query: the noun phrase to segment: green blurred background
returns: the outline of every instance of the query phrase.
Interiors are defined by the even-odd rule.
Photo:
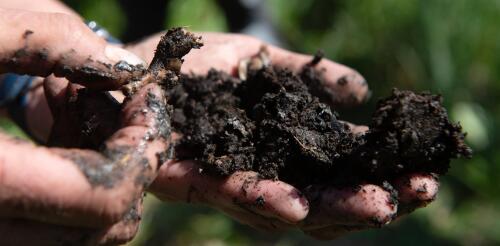
[[[146,202],[146,209],[139,235],[130,245],[329,245],[425,245],[429,244],[450,245],[500,245],[500,154],[495,148],[499,144],[500,100],[500,0],[437,0],[431,1],[409,0],[308,1],[300,0],[273,0],[265,2],[268,16],[279,34],[286,48],[303,53],[312,53],[321,48],[327,57],[356,69],[367,78],[373,92],[370,102],[356,110],[340,110],[341,116],[358,123],[367,123],[377,98],[388,95],[392,87],[417,90],[427,90],[444,95],[444,103],[453,119],[460,122],[468,133],[467,139],[474,151],[474,157],[470,160],[453,161],[450,173],[442,179],[441,190],[437,200],[426,208],[419,210],[411,215],[384,228],[355,233],[331,242],[321,242],[309,239],[300,232],[292,231],[271,234],[257,231],[236,222],[224,215],[209,208],[179,204],[164,204],[148,194]],[[168,6],[167,17],[164,21],[165,28],[175,26],[188,26],[193,30],[228,31],[225,15],[213,0],[172,0]],[[110,0],[66,1],[87,19],[95,20],[120,38],[128,21],[117,1]],[[7,121],[0,119],[0,125],[15,134],[21,134],[18,129]]]

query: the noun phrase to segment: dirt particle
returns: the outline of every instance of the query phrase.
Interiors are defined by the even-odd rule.
[[[337,84],[341,86],[343,86],[347,85],[349,81],[348,82],[348,78],[347,76],[343,76],[341,77],[337,80]]]
[[[28,55],[27,47],[25,47],[20,49],[19,49],[14,52],[13,60],[14,59],[18,59],[24,57]]]
[[[387,203],[392,207],[397,206],[399,202],[398,201],[398,191],[387,181],[383,181],[381,186],[385,191],[389,192],[389,197]]]
[[[137,202],[134,202],[130,208],[124,216],[122,220],[124,222],[136,222],[141,220],[142,219],[141,215],[138,210],[137,206]]]
[[[322,50],[318,50],[315,54],[312,59],[308,65],[313,66],[317,65],[323,58],[324,56],[324,52]]]
[[[428,184],[423,184],[423,185],[417,188],[416,191],[417,193],[424,194],[428,192],[427,185]]]
[[[34,31],[28,29],[26,30],[25,31],[22,36],[23,39],[27,39],[30,35],[34,34]]]
[[[114,69],[117,71],[126,71],[131,72],[135,70],[133,66],[125,61],[122,60],[120,61],[114,65]]]
[[[35,57],[40,60],[45,61],[47,60],[49,55],[48,50],[47,48],[43,48],[41,49],[35,53]]]
[[[258,196],[255,201],[255,205],[262,208],[263,207],[264,207],[266,202],[264,197],[262,196]]]

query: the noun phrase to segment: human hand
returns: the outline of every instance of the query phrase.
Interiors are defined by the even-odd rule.
[[[258,228],[269,230],[296,227],[314,237],[322,239],[333,239],[352,231],[385,225],[395,218],[427,204],[435,198],[438,188],[437,178],[430,174],[414,174],[402,176],[391,183],[399,193],[399,201],[395,202],[393,196],[382,187],[371,184],[362,184],[357,187],[351,187],[340,189],[329,187],[311,187],[301,192],[292,186],[280,181],[260,180],[255,172],[237,172],[225,179],[212,177],[199,173],[199,167],[194,161],[184,160],[182,161],[170,161],[161,167],[158,176],[149,189],[161,199],[169,201],[183,201],[206,204],[221,210],[242,222]],[[202,49],[193,51],[186,56],[181,70],[185,73],[205,74],[212,67],[236,75],[239,61],[257,54],[264,43],[256,39],[243,35],[202,33],[205,45]],[[325,82],[325,89],[334,95],[331,104],[354,105],[363,102],[368,92],[368,87],[363,77],[351,69],[328,60],[323,59],[315,68],[324,70]],[[267,45],[271,63],[299,72],[305,64],[311,61],[312,57],[298,54]],[[160,36],[154,36],[140,43],[126,48],[147,61],[151,60],[154,46]],[[352,132],[361,133],[368,129],[363,126],[355,126],[350,124]]]
[[[155,153],[162,153],[166,151],[168,143],[157,131],[159,114],[146,103],[147,94],[153,95],[158,102],[165,101],[161,89],[151,84],[138,93],[124,105],[118,130],[107,139],[100,151],[87,149],[47,148],[34,145],[7,137],[3,135],[0,141],[3,150],[0,165],[0,233],[5,242],[16,244],[31,244],[35,243],[39,245],[61,243],[95,244],[100,243],[120,243],[130,240],[136,232],[140,217],[141,201],[144,188],[154,179],[158,165],[158,157]],[[137,111],[148,111],[143,115],[136,116]]]
[[[0,8],[0,24],[2,28],[0,38],[2,45],[0,49],[0,73],[8,72],[22,74],[27,74],[45,77],[52,74],[58,77],[65,77],[74,83],[81,83],[94,89],[108,90],[117,89],[124,83],[134,77],[141,76],[144,69],[142,60],[131,53],[114,45],[109,44],[90,30],[79,18],[65,14],[36,12],[17,10],[8,10]]]
[[[101,149],[49,148],[35,145],[0,133],[0,231],[3,245],[33,245],[120,243],[131,239],[136,232],[140,217],[143,190],[154,178],[160,162],[157,153],[166,153],[168,146],[168,136],[158,130],[165,124],[165,111],[157,110],[166,104],[162,89],[150,83],[128,99],[117,113],[119,118],[116,122],[117,131],[110,132]],[[88,29],[79,19],[61,14],[52,14],[0,9],[0,72],[12,72],[42,76],[52,74],[65,77],[93,89],[117,88],[125,81],[136,76],[142,66],[141,60],[125,50],[108,45]],[[50,103],[67,102],[81,87],[74,84],[63,84],[65,79],[49,77],[46,84]],[[75,128],[71,125],[64,125],[65,121],[56,121],[59,125],[53,129],[53,144],[75,141],[74,136],[61,134],[64,130]],[[63,105],[51,111],[56,119],[67,119],[73,112]],[[121,69],[124,64],[138,69],[129,71]]]

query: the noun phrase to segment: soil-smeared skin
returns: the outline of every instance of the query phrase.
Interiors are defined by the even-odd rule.
[[[27,68],[31,73],[45,77],[51,74],[61,77],[65,77],[69,80],[75,82],[84,82],[88,85],[92,85],[94,88],[107,89],[119,89],[125,82],[138,81],[143,77],[147,71],[142,64],[136,65],[130,64],[123,60],[113,64],[97,60],[90,56],[81,64],[77,65],[68,65],[65,61],[71,61],[74,57],[79,55],[74,49],[70,49],[59,54],[61,61],[52,62],[48,62],[50,56],[53,55],[47,47],[36,48],[30,45],[30,38],[34,35],[39,35],[31,30],[28,29],[21,35],[25,45],[13,52],[11,56],[0,61],[6,68],[3,72],[11,72],[26,73]],[[29,65],[31,61],[38,61],[37,66]]]
[[[140,111],[133,112],[133,117],[150,112],[154,112],[154,127],[148,130],[139,146],[133,147],[127,145],[109,148],[104,143],[121,125],[120,118],[123,108],[134,93],[148,83],[158,83],[166,90],[171,89],[178,81],[178,77],[182,63],[182,57],[194,48],[202,47],[201,38],[181,28],[172,28],[161,39],[157,47],[154,58],[149,68],[139,79],[133,76],[123,88],[129,95],[121,105],[106,92],[92,90],[84,88],[74,92],[68,90],[68,102],[59,109],[59,116],[56,117],[48,145],[58,147],[99,150],[100,153],[88,151],[65,151],[63,157],[72,161],[83,173],[91,185],[111,188],[134,168],[138,168],[142,171],[135,177],[135,185],[144,187],[151,183],[154,173],[148,160],[144,155],[144,148],[156,135],[166,142],[170,141],[171,130],[170,119],[172,108],[150,91],[145,96],[146,108]],[[123,61],[116,64],[113,69],[121,71],[135,71],[134,67]],[[157,153],[158,158],[158,167],[170,157],[169,151]],[[134,163],[135,165],[123,165],[123,162]]]
[[[206,77],[186,77],[169,93],[174,109],[172,124],[175,130],[183,135],[176,148],[176,158],[181,159],[195,159],[201,161],[204,170],[215,175],[226,176],[238,170],[255,170],[264,178],[280,179],[298,187],[305,187],[312,184],[351,185],[366,181],[381,184],[403,173],[422,171],[443,174],[448,170],[450,159],[462,156],[471,157],[471,151],[464,143],[464,136],[459,125],[450,122],[445,109],[441,106],[441,97],[426,93],[418,94],[407,91],[394,90],[391,96],[379,102],[370,125],[370,131],[361,136],[354,136],[347,125],[339,121],[336,113],[310,92],[311,85],[302,81],[318,81],[319,76],[311,68],[312,63],[307,65],[301,74],[295,75],[285,69],[270,66],[250,72],[244,82],[212,69]]]

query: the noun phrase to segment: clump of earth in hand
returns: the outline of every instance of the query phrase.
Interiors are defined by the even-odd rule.
[[[210,175],[227,176],[237,171],[257,171],[262,178],[281,180],[300,188],[315,184],[338,186],[370,182],[381,184],[402,174],[416,172],[443,174],[447,172],[452,158],[471,157],[471,150],[464,142],[465,135],[459,125],[451,122],[442,103],[442,96],[394,89],[389,97],[379,100],[367,132],[360,135],[352,134],[348,125],[342,122],[334,109],[319,100],[317,87],[324,84],[321,72],[317,72],[314,65],[320,61],[316,59],[311,63],[305,64],[301,73],[295,74],[285,68],[262,64],[256,68],[249,66],[242,79],[235,78],[223,72],[212,70],[205,76],[183,76],[179,84],[167,93],[173,106],[172,127],[182,136],[175,146],[175,159],[198,159],[204,172]]]

